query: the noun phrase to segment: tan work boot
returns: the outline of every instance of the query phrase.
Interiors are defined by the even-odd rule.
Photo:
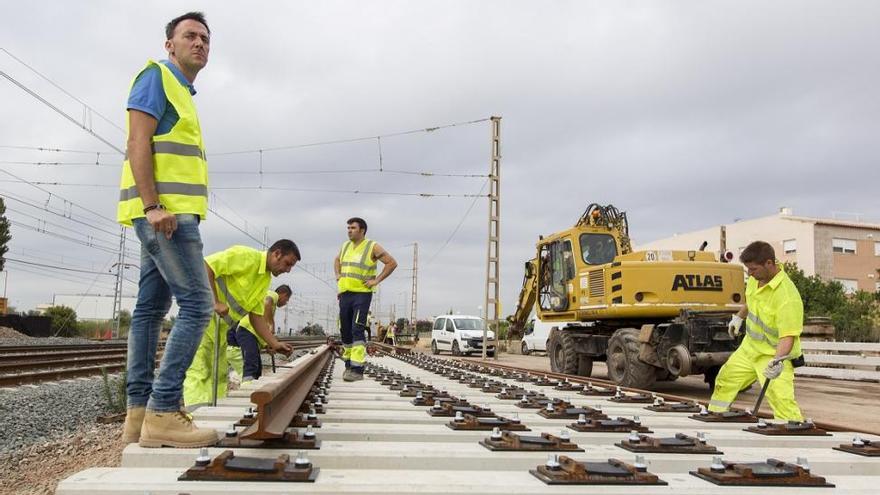
[[[216,432],[212,429],[198,429],[193,423],[191,418],[184,411],[168,412],[160,412],[146,411],[139,443],[140,447],[169,447],[188,448],[212,446],[217,443],[218,439]]]
[[[142,425],[144,420],[145,413],[145,409],[144,405],[139,407],[133,407],[128,409],[126,414],[122,438],[124,443],[137,443],[140,437]]]

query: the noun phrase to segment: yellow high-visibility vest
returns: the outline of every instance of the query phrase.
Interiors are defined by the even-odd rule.
[[[168,133],[152,136],[153,170],[154,180],[160,203],[172,214],[196,214],[205,219],[207,211],[207,190],[208,184],[207,165],[201,131],[195,106],[188,88],[181,84],[168,67],[150,60],[144,70],[156,65],[160,70],[164,91],[169,103],[173,105],[179,116],[179,120]],[[144,217],[144,205],[136,186],[127,154],[123,164],[117,215],[117,221],[129,227],[132,223],[132,219]],[[129,122],[126,118],[127,135]]]
[[[794,336],[794,343],[789,358],[797,358],[802,354],[800,336],[803,326],[803,303],[800,295],[794,284],[781,267],[779,273],[765,285],[759,288],[756,278],[749,277],[746,286],[746,301],[748,308],[748,314],[746,320],[746,336],[742,344],[749,346],[759,353],[767,355],[775,355],[778,342],[783,337]]]
[[[377,262],[372,259],[372,252],[375,245],[374,241],[365,238],[355,247],[351,240],[343,244],[340,254],[341,276],[338,282],[338,292],[374,292],[376,288],[370,288],[364,285],[365,280],[375,279]]]
[[[245,246],[237,245],[205,257],[205,261],[214,273],[216,286],[219,299],[229,307],[229,315],[233,323],[239,321],[250,313],[263,316],[263,301],[271,281],[271,274],[266,268],[267,252],[258,250]]]

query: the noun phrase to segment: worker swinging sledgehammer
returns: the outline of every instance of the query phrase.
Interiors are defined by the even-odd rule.
[[[739,391],[758,379],[763,387],[765,380],[773,380],[766,388],[766,397],[777,420],[802,421],[803,417],[794,395],[794,367],[801,365],[803,361],[800,339],[803,322],[803,303],[797,288],[776,261],[774,249],[767,242],[755,241],[745,248],[739,259],[746,267],[749,277],[746,287],[746,304],[729,322],[729,333],[734,339],[741,331],[741,324],[745,321],[746,334],[741,344],[722,367],[715,381],[715,387],[709,405],[709,411],[722,412],[729,410]]]
[[[285,239],[275,242],[266,252],[243,246],[233,246],[223,251],[207,256],[205,262],[214,299],[214,310],[218,317],[212,318],[203,336],[191,365],[187,371],[184,383],[184,404],[188,411],[200,406],[212,404],[215,400],[226,396],[227,385],[226,332],[238,321],[247,316],[253,325],[267,333],[266,322],[262,316],[264,309],[263,301],[268,289],[272,276],[288,273],[301,258],[298,248],[293,241]],[[292,352],[291,346],[273,339],[272,346],[275,351],[288,355]],[[215,370],[217,383],[214,391]]]

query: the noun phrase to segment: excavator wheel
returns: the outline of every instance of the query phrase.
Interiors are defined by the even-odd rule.
[[[609,378],[620,386],[636,388],[648,388],[656,382],[656,373],[655,368],[639,359],[639,330],[632,328],[624,328],[616,331],[609,340],[607,351],[607,365]]]
[[[577,354],[575,350],[574,337],[564,331],[556,330],[550,340],[548,346],[547,352],[550,358],[551,368],[553,372],[583,376],[591,376],[593,360]]]

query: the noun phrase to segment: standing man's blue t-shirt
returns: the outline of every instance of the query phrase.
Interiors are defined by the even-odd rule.
[[[137,110],[153,116],[158,122],[157,129],[155,135],[167,134],[179,120],[179,115],[174,107],[168,101],[164,91],[160,69],[154,66],[150,66],[141,72],[137,77],[132,87],[127,104],[127,110]],[[167,60],[163,60],[159,62],[168,67],[181,84],[187,87],[191,95],[195,95],[196,91],[192,84],[188,81],[180,70],[174,64]]]

